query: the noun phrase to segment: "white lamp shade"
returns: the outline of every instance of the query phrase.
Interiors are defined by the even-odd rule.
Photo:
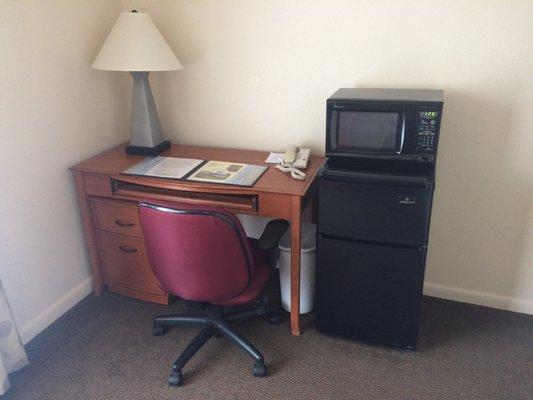
[[[147,13],[122,12],[110,32],[92,65],[94,69],[117,71],[155,71],[178,70],[183,69],[183,67]]]

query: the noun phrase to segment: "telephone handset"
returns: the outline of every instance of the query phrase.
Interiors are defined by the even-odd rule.
[[[307,168],[308,161],[310,153],[310,149],[306,148],[300,148],[297,146],[289,146],[285,152],[283,161],[287,164],[290,164],[295,167],[303,169]]]
[[[284,172],[290,172],[292,177],[299,180],[304,180],[307,175],[298,168],[306,169],[308,161],[310,154],[310,149],[306,148],[301,149],[297,146],[290,146],[285,153],[283,157],[283,161],[275,167]]]

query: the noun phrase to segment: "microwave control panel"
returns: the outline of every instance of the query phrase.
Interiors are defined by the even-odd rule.
[[[436,111],[419,111],[417,118],[417,133],[416,146],[417,150],[427,152],[434,152],[436,148],[436,144],[438,128],[438,119],[439,113]]]

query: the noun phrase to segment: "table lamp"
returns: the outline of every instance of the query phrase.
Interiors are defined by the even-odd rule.
[[[149,83],[148,76],[151,71],[181,70],[183,67],[147,13],[131,12],[122,12],[110,32],[92,65],[94,69],[114,71],[129,71],[134,79],[131,124],[131,136],[130,145],[125,147],[128,154],[155,155],[170,147],[170,141],[165,140]]]

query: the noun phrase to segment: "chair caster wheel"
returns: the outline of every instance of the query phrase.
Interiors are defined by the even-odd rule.
[[[265,364],[263,363],[259,364],[255,364],[253,368],[253,375],[256,377],[265,377],[267,373]]]
[[[276,313],[269,316],[269,322],[271,325],[275,325],[281,323],[283,320],[281,315],[279,314],[281,313]]]
[[[182,385],[183,381],[182,373],[180,372],[174,373],[174,372],[170,374],[168,380],[168,385],[171,386],[178,387]]]
[[[166,331],[164,327],[159,325],[154,325],[153,328],[153,336],[159,336],[164,335]]]

